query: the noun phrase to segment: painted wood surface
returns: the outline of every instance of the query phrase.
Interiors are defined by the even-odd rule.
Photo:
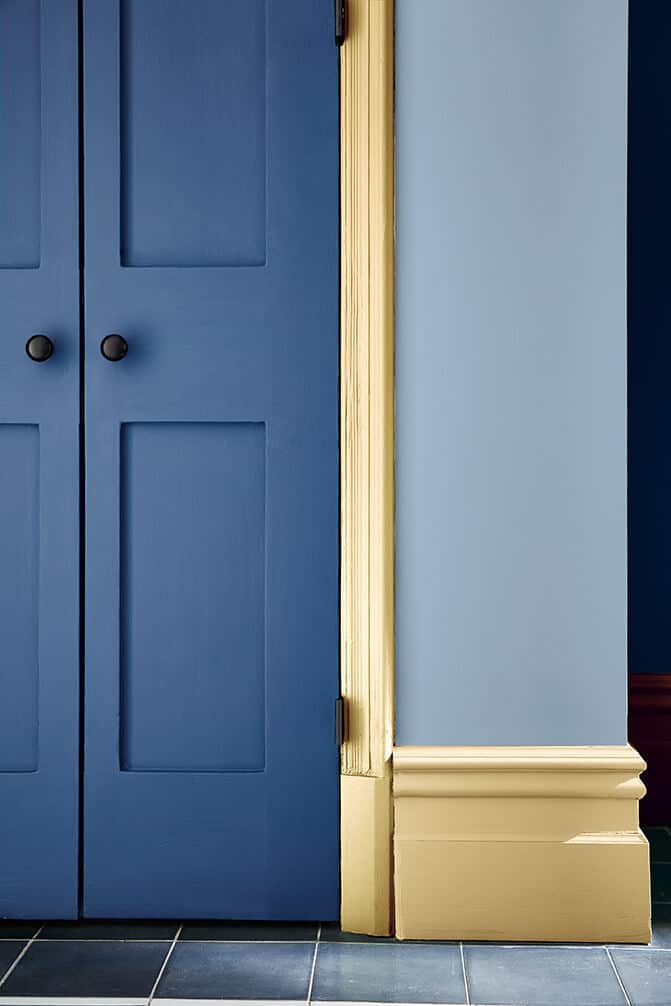
[[[0,317],[0,729],[0,916],[38,918],[75,916],[77,909],[79,698],[78,671],[78,581],[79,573],[78,474],[79,340],[77,196],[77,6],[75,0],[7,0],[0,5]],[[35,334],[45,334],[54,344],[53,356],[44,362],[31,361],[25,351],[26,341]]]
[[[394,848],[396,935],[402,939],[442,939],[568,942],[650,942],[649,847],[638,825],[638,806],[646,790],[639,777],[646,764],[632,746],[399,747],[394,750]]]
[[[331,6],[304,0],[283,4],[254,0],[84,0],[86,385],[86,758],[83,909],[88,916],[280,918],[338,918],[338,764],[332,724],[338,681],[338,75]],[[130,348],[124,360],[111,363],[100,354],[101,338],[120,332]]]
[[[391,782],[390,761],[393,739],[394,643],[394,492],[393,256],[394,220],[393,185],[393,0],[349,0],[347,40],[341,51],[341,507],[341,683],[348,710],[349,734],[341,755],[342,925],[351,931],[386,934],[391,925]]]

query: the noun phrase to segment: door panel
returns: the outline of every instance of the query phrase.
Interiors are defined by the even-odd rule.
[[[0,569],[11,570],[11,575],[4,576],[0,585],[0,609],[3,615],[3,651],[11,655],[5,666],[3,686],[3,701],[0,707],[0,772],[36,772],[39,767],[37,728],[38,668],[37,637],[37,614],[39,603],[39,571],[37,567],[39,530],[39,426],[16,423],[0,426],[0,469],[5,475],[0,496]]]
[[[336,919],[338,914],[338,759],[333,737],[333,705],[338,688],[338,82],[330,1],[298,0],[285,4],[252,0],[84,0],[87,592],[84,907],[86,915]],[[115,364],[101,357],[100,340],[115,331],[128,340],[128,356]]]
[[[0,707],[0,772],[36,772],[39,766],[38,745],[38,621],[39,592],[38,549],[39,531],[39,425],[15,423],[0,425],[0,470],[4,473],[0,503],[0,569],[11,572],[11,576],[4,576],[0,585],[0,610],[3,616],[3,650],[12,656],[6,661],[3,677],[3,701]]]
[[[170,3],[166,9],[165,0],[123,0],[120,7],[121,255],[123,266],[193,266],[260,265],[265,261],[266,91],[265,0],[195,0],[194,4]],[[157,37],[157,26],[168,20],[170,27]],[[222,30],[222,21],[229,21],[231,31]]]
[[[265,429],[262,423],[192,423],[124,423],[121,441],[121,769],[128,771],[263,771],[265,762],[264,571],[265,535]],[[161,605],[154,604],[157,583],[161,584]],[[158,681],[154,668],[162,668]]]
[[[77,87],[77,13],[75,0],[3,0],[0,10],[0,436],[0,757],[0,917],[74,917],[77,912],[79,697],[78,664],[78,579],[79,573],[78,460],[79,358]],[[29,360],[24,348],[28,338],[37,333],[50,336],[55,348],[52,358],[40,364]]]
[[[40,0],[8,0],[0,5],[0,93],[4,97],[0,106],[0,128],[3,137],[2,156],[0,160],[0,269],[38,268],[40,263],[41,157],[41,80],[40,51],[41,45]]]

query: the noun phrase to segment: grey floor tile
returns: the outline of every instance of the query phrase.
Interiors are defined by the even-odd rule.
[[[474,1005],[504,1003],[510,1006],[625,1006],[626,1001],[605,950],[599,947],[590,948],[536,947],[501,947],[465,946],[464,951],[471,1001]]]
[[[652,947],[671,949],[671,904],[653,904],[652,909],[652,926],[653,930]]]
[[[338,923],[327,923],[322,925],[320,940],[324,942],[347,943],[397,943],[394,937],[388,936],[370,936],[348,932],[340,929]]]
[[[67,941],[34,942],[0,989],[1,996],[78,997],[140,997],[149,996],[169,948],[165,943],[119,942],[85,942]]]
[[[4,942],[0,942],[0,982],[4,977],[8,970],[17,958],[26,945],[26,941],[8,941]]]
[[[659,827],[651,828],[647,826],[644,830],[649,842],[650,848],[651,861],[656,862],[660,861],[667,862],[671,862],[671,833],[667,828]]]
[[[319,944],[312,1001],[411,1003],[464,1003],[466,1000],[459,945],[428,945],[397,943],[363,945],[359,943],[334,943]]]
[[[153,941],[173,941],[178,928],[178,922],[128,921],[81,920],[70,922],[47,922],[39,935],[38,940],[52,939],[65,940],[130,940]]]
[[[2,919],[0,922],[0,940],[11,939],[9,940],[20,939],[30,939],[36,935],[43,923],[36,921],[22,921],[6,920]]]
[[[308,943],[228,943],[187,941],[177,943],[155,994],[160,998],[197,999],[291,1000],[307,1000],[315,945]]]
[[[612,950],[611,954],[632,1006],[669,1006],[671,1002],[671,951],[647,949],[636,950]]]
[[[186,922],[180,935],[180,940],[189,941],[259,941],[293,942],[316,941],[319,923],[271,922],[242,922]]]
[[[651,876],[652,898],[653,902],[671,902],[671,863],[661,863],[657,862],[651,864]]]
[[[408,940],[400,941],[392,936],[371,936],[342,931],[337,923],[324,923],[321,928],[320,941],[328,943],[376,943],[404,945],[412,944],[429,945],[459,945],[459,941],[448,940],[444,941],[436,940],[429,941],[421,940]]]
[[[671,903],[653,903],[652,908],[652,938],[650,946],[657,949],[671,949]],[[641,944],[611,944],[608,949],[641,949],[646,948]]]

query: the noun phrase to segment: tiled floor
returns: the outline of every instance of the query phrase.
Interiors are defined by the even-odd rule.
[[[105,1006],[147,1006],[150,1002],[162,1004],[246,1002],[304,1003],[436,1003],[463,1006],[671,1006],[671,830],[656,829],[649,833],[653,857],[654,931],[652,947],[584,945],[580,946],[435,943],[400,943],[394,940],[358,937],[342,932],[334,924],[174,923],[152,922],[0,923],[0,1005],[55,1006],[101,1003]]]

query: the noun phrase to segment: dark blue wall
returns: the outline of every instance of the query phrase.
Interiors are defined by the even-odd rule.
[[[630,0],[628,263],[629,504],[629,670],[636,673],[669,673],[667,644],[671,626],[671,4],[668,0]]]

